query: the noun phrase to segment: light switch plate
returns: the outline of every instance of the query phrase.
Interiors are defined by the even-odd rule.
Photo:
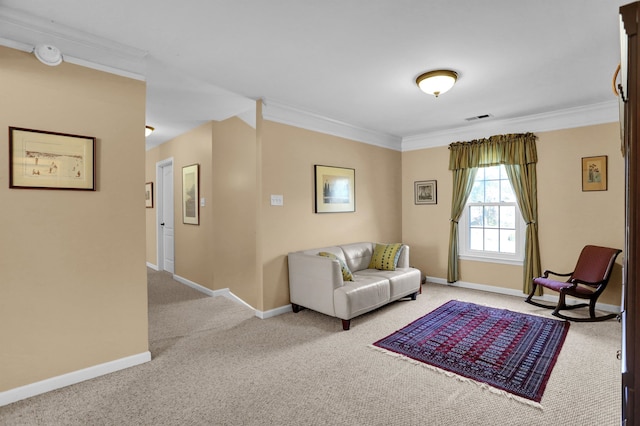
[[[271,205],[274,206],[283,206],[283,195],[271,195]]]
[[[201,207],[205,207],[205,199],[203,196],[200,200],[200,205]]]

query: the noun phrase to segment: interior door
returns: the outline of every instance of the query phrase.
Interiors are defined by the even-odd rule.
[[[640,384],[640,252],[640,118],[640,1],[620,7],[620,11],[623,23],[623,39],[620,44],[626,47],[626,52],[622,53],[623,65],[626,59],[626,78],[623,71],[622,93],[625,97],[624,116],[624,132],[626,191],[626,228],[625,251],[623,271],[623,295],[621,316],[623,335],[621,355],[622,355],[622,415],[621,424],[631,426],[640,425],[640,399],[637,394]]]
[[[161,174],[162,178],[161,189],[161,193],[159,199],[159,235],[160,237],[158,242],[159,246],[160,263],[161,269],[173,273],[175,272],[174,267],[175,262],[174,257],[174,196],[173,173],[173,162],[161,166]]]

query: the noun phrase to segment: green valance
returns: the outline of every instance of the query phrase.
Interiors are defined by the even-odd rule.
[[[526,133],[522,134],[510,134],[491,136],[490,138],[474,140],[469,142],[460,142],[449,144],[450,154],[450,159],[449,170],[455,170],[490,166],[502,164],[523,165],[537,163],[536,136],[532,133]]]

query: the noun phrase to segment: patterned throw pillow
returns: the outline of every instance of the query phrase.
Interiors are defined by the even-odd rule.
[[[345,281],[353,281],[353,277],[352,273],[346,264],[343,260],[332,253],[326,252],[319,252],[318,255],[321,256],[327,257],[334,260],[338,260],[339,263],[341,267],[343,279]]]
[[[403,244],[401,243],[397,243],[395,244],[376,244],[376,246],[368,268],[372,269],[395,271],[397,264]]]

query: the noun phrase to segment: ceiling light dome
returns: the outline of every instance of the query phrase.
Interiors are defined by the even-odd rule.
[[[62,61],[62,54],[60,50],[54,46],[44,44],[36,45],[33,52],[37,59],[42,63],[49,66],[55,66],[59,65]]]
[[[426,93],[431,94],[437,97],[441,94],[446,92],[452,88],[456,81],[458,76],[456,72],[449,70],[435,70],[424,73],[417,77],[416,83],[421,90]]]

